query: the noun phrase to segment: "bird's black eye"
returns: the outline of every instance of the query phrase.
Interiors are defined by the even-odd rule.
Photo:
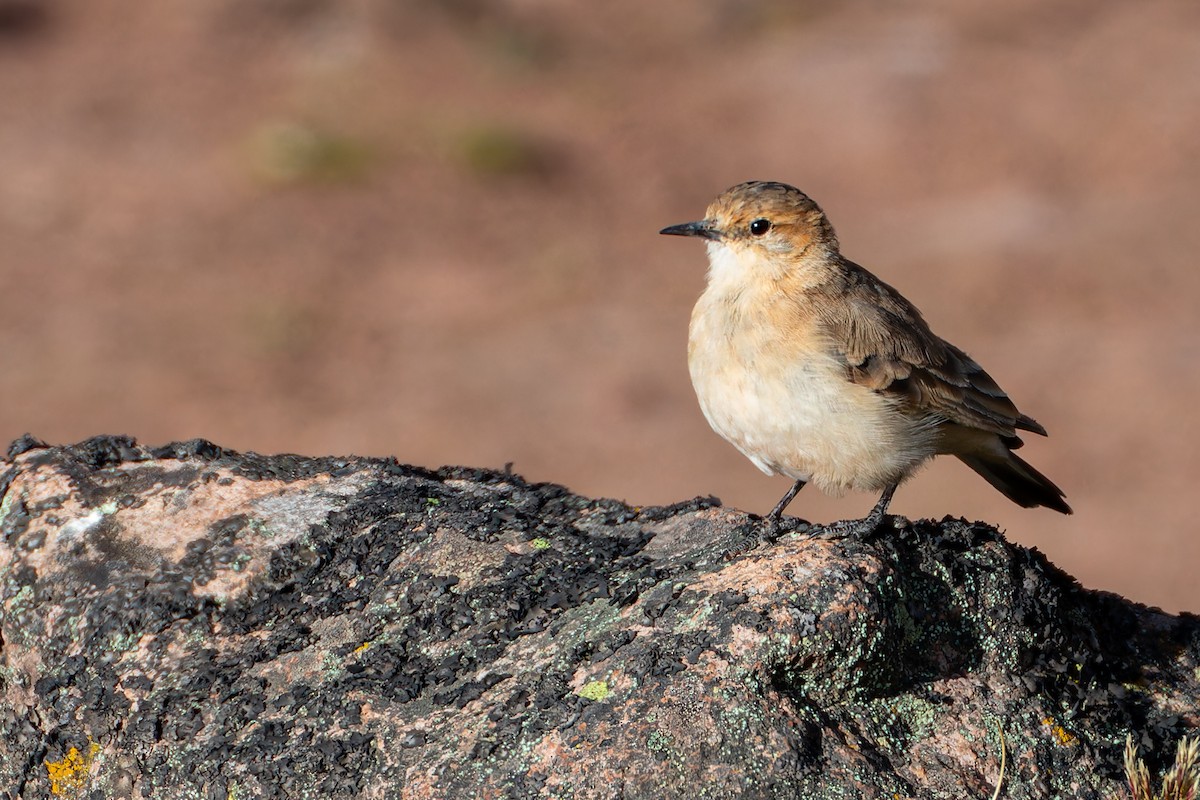
[[[749,229],[752,234],[756,236],[762,236],[770,229],[771,225],[770,221],[764,218],[760,218],[752,221],[749,226]]]

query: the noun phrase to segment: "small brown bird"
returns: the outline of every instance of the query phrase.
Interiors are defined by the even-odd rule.
[[[1045,428],[1019,410],[988,374],[964,352],[935,335],[914,306],[889,285],[841,255],[836,234],[821,208],[800,190],[784,183],[752,181],[732,187],[711,203],[703,220],[664,228],[660,233],[705,238],[710,262],[707,286],[691,314],[688,367],[703,413],[712,427],[768,475],[783,474],[796,482],[767,516],[774,526],[799,490],[809,481],[832,495],[851,490],[883,492],[867,518],[848,526],[846,532],[872,530],[879,525],[899,484],[935,455],[955,455],[1015,503],[1025,507],[1044,506],[1069,515],[1062,490],[1011,451],[1022,445],[1017,429],[1046,435]]]

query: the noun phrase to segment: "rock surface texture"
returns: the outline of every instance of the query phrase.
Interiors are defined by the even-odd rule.
[[[748,550],[737,546],[762,523],[707,499],[654,509],[579,497],[556,485],[532,485],[509,473],[453,468],[431,471],[382,460],[237,454],[200,440],[148,449],[124,437],[101,437],[66,448],[21,439],[0,467],[0,795],[5,797],[170,798],[988,798],[999,780],[1002,732],[1007,744],[1006,798],[1118,797],[1121,748],[1129,732],[1158,763],[1196,722],[1200,627],[1191,616],[1174,617],[1079,587],[1036,552],[1010,545],[991,527],[959,521],[897,523],[867,541],[827,541],[794,535]]]

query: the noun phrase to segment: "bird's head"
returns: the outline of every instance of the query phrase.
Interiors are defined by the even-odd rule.
[[[666,235],[696,236],[707,240],[711,266],[714,272],[730,268],[742,272],[783,274],[794,270],[798,263],[812,257],[824,258],[839,251],[836,234],[821,208],[808,196],[795,187],[779,182],[751,181],[734,186],[717,197],[708,208],[704,219],[665,228],[659,232]]]

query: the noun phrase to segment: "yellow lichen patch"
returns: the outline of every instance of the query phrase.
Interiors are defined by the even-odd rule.
[[[373,646],[373,642],[369,641],[365,641],[360,645],[353,650],[352,653],[353,656],[360,656]]]
[[[81,753],[79,749],[72,745],[61,760],[44,762],[51,785],[51,794],[57,797],[76,793],[87,785],[91,764],[100,748],[98,744],[89,740],[89,745],[86,753]]]
[[[584,685],[577,693],[579,696],[592,701],[600,701],[606,698],[609,694],[609,688],[607,682],[602,680],[593,680]]]
[[[1046,717],[1041,720],[1042,724],[1047,726],[1057,742],[1062,746],[1072,744],[1076,741],[1076,737],[1060,725],[1051,717]]]

